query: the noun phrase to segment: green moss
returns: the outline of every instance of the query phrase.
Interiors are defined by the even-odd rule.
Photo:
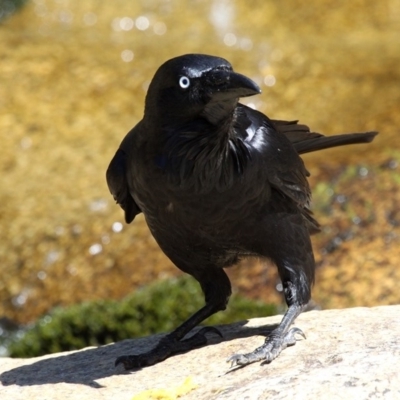
[[[25,4],[27,0],[0,0],[0,21],[8,17],[14,13]]]
[[[9,354],[13,357],[31,357],[51,353],[105,344],[125,339],[149,335],[154,333],[171,331],[202,306],[204,302],[199,286],[195,280],[189,277],[181,277],[160,282],[141,289],[120,301],[114,301],[108,300],[87,302],[66,308],[56,308],[48,315],[42,318],[27,330],[19,339],[15,339],[9,346]],[[249,300],[233,294],[227,310],[216,314],[205,321],[205,324],[223,324],[245,319],[276,314],[275,306]]]
[[[334,191],[333,184],[328,182],[321,182],[317,183],[313,190],[313,195],[312,200],[313,208],[314,212],[329,214],[331,213],[332,201],[334,195]]]

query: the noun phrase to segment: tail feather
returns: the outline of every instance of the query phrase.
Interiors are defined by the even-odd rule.
[[[315,132],[311,132],[308,126],[296,123],[298,121],[290,121],[272,120],[278,130],[286,136],[291,142],[299,154],[301,154],[344,145],[366,143],[370,143],[379,132],[374,131],[359,133],[349,133],[337,135],[327,136]]]

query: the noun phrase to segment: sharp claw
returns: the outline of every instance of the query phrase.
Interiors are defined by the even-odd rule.
[[[235,361],[235,356],[237,355],[234,355],[226,359],[227,364],[228,363],[230,362],[231,364],[230,368],[232,368],[233,365]]]
[[[205,327],[201,329],[196,333],[190,337],[186,339],[181,341],[180,343],[182,343],[192,344],[189,346],[193,348],[205,345],[207,343],[207,339],[206,334],[209,333],[213,333],[221,337],[222,339],[222,335],[221,332],[217,329],[213,327]]]
[[[164,360],[172,355],[188,351],[197,347],[203,346],[207,343],[207,339],[205,335],[208,333],[213,333],[223,338],[221,333],[216,327],[204,327],[192,336],[184,340],[178,340],[171,334],[163,337],[155,348],[146,353],[135,355],[127,355],[118,357],[115,361],[115,367],[123,363],[125,370],[140,368],[152,365],[156,363]]]
[[[302,330],[296,327],[293,328],[289,331],[293,333],[292,334],[294,337],[297,333],[299,335],[304,339],[306,339],[306,336]]]
[[[220,337],[222,338],[223,336],[221,332],[216,328],[212,326],[208,326],[203,328],[196,333],[199,335],[205,335],[207,333],[214,333]]]
[[[132,362],[129,358],[128,356],[119,356],[115,361],[115,366],[116,368],[119,364],[123,364],[125,369],[127,369],[129,368],[129,364],[133,363]]]
[[[123,363],[124,365],[124,360],[125,356],[120,356],[122,357],[118,357],[115,361],[115,364],[114,364],[116,368],[119,364]]]
[[[233,363],[234,361],[235,363],[235,360],[237,356],[238,355],[233,355],[225,360],[227,361],[225,362],[231,362],[231,366]]]
[[[115,367],[119,365],[119,364],[123,364],[125,370],[127,370],[139,368],[147,366],[153,364],[148,360],[147,360],[139,355],[125,355],[127,356],[122,356],[118,357],[115,361]]]
[[[124,364],[123,365],[126,370],[146,367],[155,363],[154,359],[151,354],[147,353],[143,354],[138,354],[123,356],[118,357],[115,361],[114,365],[116,366],[120,364]]]
[[[262,361],[262,364],[269,363],[277,357],[286,347],[294,345],[297,341],[296,337],[296,333],[305,339],[306,337],[302,330],[296,327],[294,327],[285,334],[277,333],[276,331],[271,333],[266,339],[264,344],[250,353],[244,354],[236,354],[227,359],[227,362],[232,363],[228,371],[229,372],[239,367],[243,367],[253,362]]]
[[[238,357],[239,355],[234,355],[226,360],[227,362],[231,362],[231,364],[228,369],[225,373],[226,374],[227,374],[231,372],[241,368],[245,366],[237,363]]]
[[[296,334],[300,335],[303,339],[306,339],[306,337],[303,331],[300,329],[296,327],[290,329],[285,336],[285,340],[289,343],[295,342],[299,339],[296,339]]]
[[[241,366],[246,363],[246,358],[244,355],[240,354],[234,354],[234,355],[230,357],[225,361],[231,363],[230,369],[240,366]],[[243,362],[238,362],[241,360]]]

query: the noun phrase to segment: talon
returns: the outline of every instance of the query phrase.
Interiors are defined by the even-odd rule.
[[[227,364],[228,363],[231,362],[231,366],[230,367],[232,368],[236,360],[237,355],[234,355],[226,359]]]
[[[118,357],[115,361],[115,364],[114,364],[116,368],[119,364],[123,363],[125,366],[125,360],[126,356],[122,356]]]
[[[289,346],[291,346],[295,344],[298,339],[296,338],[296,334],[300,335],[302,338],[306,339],[306,337],[302,330],[296,327],[294,327],[287,332],[283,339],[284,339],[284,343]]]
[[[228,372],[236,367],[241,367],[258,361],[262,361],[262,365],[267,364],[274,360],[286,347],[295,345],[297,340],[295,336],[297,334],[306,339],[305,334],[299,328],[295,327],[284,334],[274,331],[267,337],[263,345],[257,348],[252,352],[244,354],[236,354],[227,359],[227,362],[231,362],[231,366]]]
[[[243,367],[248,363],[242,359],[246,359],[244,355],[237,354],[230,357],[226,360],[226,362],[230,362],[231,364],[229,368],[225,373],[226,374],[231,372],[232,371],[239,369]],[[243,361],[238,361],[241,360]]]
[[[125,369],[130,369],[139,367],[141,365],[134,365],[133,361],[132,356],[119,356],[115,361],[115,367],[122,363],[123,364]]]
[[[205,335],[208,333],[213,333],[221,337],[223,336],[218,329],[214,327],[204,327],[190,337],[184,340],[179,340],[175,338],[174,333],[164,336],[154,348],[148,352],[137,355],[126,355],[118,357],[115,361],[115,367],[122,363],[126,370],[131,369],[141,368],[153,365],[164,360],[172,355],[185,352],[204,345],[207,344],[207,339]]]
[[[204,327],[201,329],[196,333],[190,337],[186,339],[181,341],[181,345],[185,343],[193,348],[202,346],[206,344],[207,343],[207,339],[206,334],[209,333],[213,333],[221,337],[222,339],[222,335],[221,332],[217,329],[213,327]]]
[[[291,332],[294,337],[297,333],[299,335],[304,339],[306,339],[306,336],[302,330],[296,327],[292,328],[289,332],[290,334]]]
[[[216,328],[212,326],[207,326],[209,327],[205,327],[198,331],[197,334],[201,335],[205,335],[207,333],[214,333],[220,337],[223,338],[223,336],[221,332]]]
[[[231,364],[230,369],[240,366],[246,365],[248,361],[246,356],[241,354],[235,354],[227,359],[226,362],[231,362]]]

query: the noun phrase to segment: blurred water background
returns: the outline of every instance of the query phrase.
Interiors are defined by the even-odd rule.
[[[379,129],[380,133],[373,144],[331,150],[305,156],[315,194],[314,211],[325,230],[313,239],[318,267],[314,301],[323,308],[399,303],[400,181],[400,67],[400,0],[309,1],[291,0],[144,0],[140,1],[54,0],[30,0],[14,13],[10,2],[3,0],[0,31],[0,315],[21,323],[31,322],[55,306],[102,298],[118,299],[152,281],[180,273],[157,248],[141,216],[131,225],[126,225],[106,186],[105,171],[123,136],[142,116],[145,95],[149,82],[158,66],[171,57],[190,52],[207,53],[227,58],[237,70],[257,81],[264,91],[260,96],[249,98],[248,103],[275,119],[297,119],[326,134]],[[229,270],[235,290],[253,298],[280,303],[279,282],[275,269],[254,260]]]

